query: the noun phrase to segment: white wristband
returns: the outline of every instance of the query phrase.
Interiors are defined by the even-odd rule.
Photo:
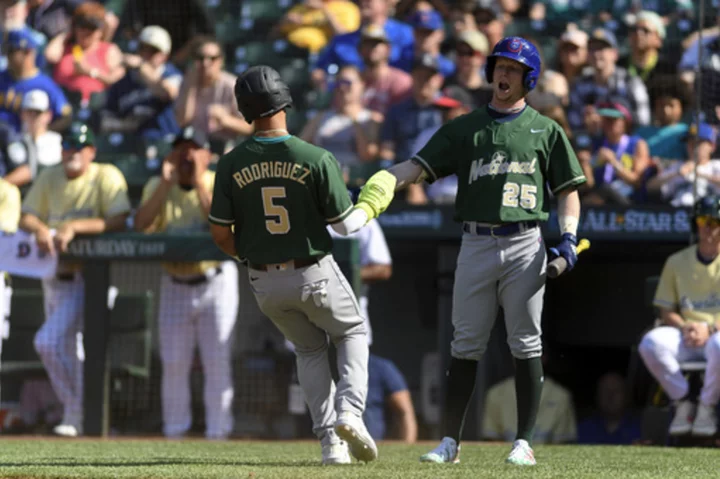
[[[577,237],[577,231],[579,220],[577,217],[571,216],[559,216],[558,221],[561,234],[569,233]]]

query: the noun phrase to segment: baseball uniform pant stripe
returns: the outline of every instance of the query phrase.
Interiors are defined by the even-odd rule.
[[[660,384],[668,396],[673,400],[682,399],[688,392],[688,382],[680,369],[680,362],[706,360],[707,364],[704,381],[699,400],[704,404],[711,406],[716,405],[720,399],[720,333],[712,334],[703,348],[692,348],[685,345],[682,336],[682,332],[677,328],[666,326],[661,326],[646,333],[639,344],[639,352],[646,366],[650,372]]]
[[[360,308],[350,286],[332,256],[328,254],[316,264],[298,269],[259,271],[248,268],[249,281],[261,311],[269,317],[295,348],[299,381],[304,393],[313,421],[313,431],[321,439],[333,428],[337,413],[348,411],[360,416],[364,412],[368,381],[367,369],[368,357],[367,332]],[[328,336],[337,348],[339,380],[336,388],[333,382],[328,361]]]

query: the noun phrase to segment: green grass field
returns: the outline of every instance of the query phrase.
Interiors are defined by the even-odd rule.
[[[537,467],[520,469],[503,463],[510,446],[502,444],[464,444],[461,465],[420,464],[417,459],[432,444],[408,445],[390,443],[380,444],[380,458],[373,463],[344,466],[324,467],[319,465],[320,447],[314,442],[227,442],[144,440],[116,440],[0,439],[0,478],[227,478],[255,479],[296,478],[320,479],[327,478],[405,478],[409,479],[530,477],[537,478],[705,478],[718,477],[718,451],[714,449],[674,449],[654,447],[608,447],[540,446],[536,447]]]

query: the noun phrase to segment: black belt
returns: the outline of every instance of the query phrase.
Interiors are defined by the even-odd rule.
[[[188,278],[182,278],[171,276],[171,281],[176,284],[192,286],[203,284],[207,282],[212,278],[222,273],[222,268],[218,267],[209,271],[216,274],[208,274],[200,275]]]
[[[463,232],[479,235],[499,236],[502,237],[507,236],[528,230],[537,227],[538,223],[535,221],[528,221],[526,222],[520,222],[501,224],[500,225],[486,226],[474,225],[474,227],[469,223],[465,222],[463,225]]]
[[[264,271],[283,270],[283,266],[287,267],[291,266],[296,269],[313,265],[318,263],[323,256],[318,257],[314,257],[306,259],[302,259],[290,260],[286,262],[282,263],[272,264],[258,264],[250,262],[247,264],[249,268],[260,271]]]
[[[62,274],[58,273],[55,277],[57,281],[66,282],[71,282],[75,280],[75,273],[66,273]]]

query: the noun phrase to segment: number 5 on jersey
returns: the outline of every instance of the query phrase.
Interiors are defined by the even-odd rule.
[[[274,199],[284,199],[286,195],[285,187],[264,187],[260,190],[262,191],[264,213],[266,217],[274,217],[265,221],[267,231],[273,235],[282,234],[287,234],[291,228],[288,211],[284,206],[275,204]]]
[[[508,207],[520,207],[527,210],[534,210],[537,203],[536,195],[537,191],[537,185],[518,184],[513,182],[506,182],[504,186],[502,205]]]

